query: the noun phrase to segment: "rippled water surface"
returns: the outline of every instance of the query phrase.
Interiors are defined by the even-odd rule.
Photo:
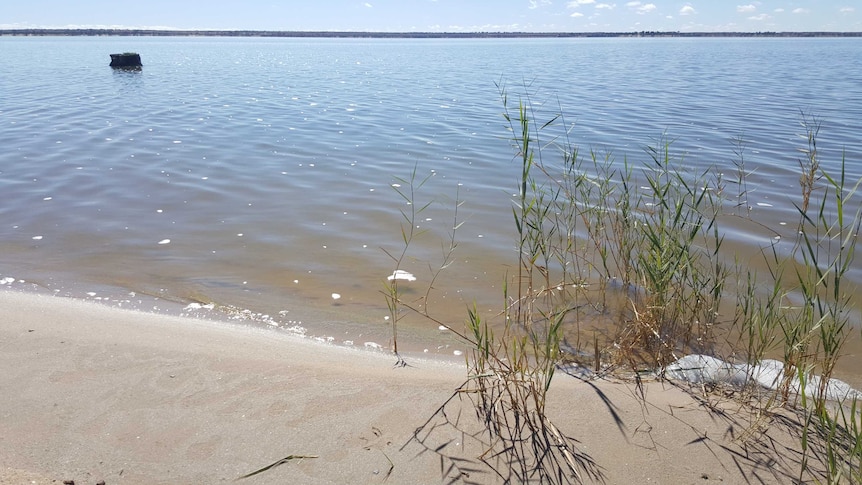
[[[836,171],[844,150],[849,178],[862,177],[862,58],[858,39],[577,39],[555,40],[413,40],[89,37],[85,38],[0,38],[0,277],[24,281],[61,294],[123,302],[147,308],[142,295],[178,303],[212,303],[250,312],[280,326],[300,325],[336,340],[387,342],[386,305],[380,292],[394,265],[386,254],[400,251],[403,200],[393,188],[399,179],[431,177],[415,197],[421,203],[434,201],[417,221],[422,231],[404,265],[419,279],[407,291],[423,294],[453,223],[455,200],[461,201],[456,261],[435,284],[434,310],[448,318],[460,318],[474,299],[489,314],[499,308],[502,282],[516,259],[510,200],[520,171],[507,133],[497,84],[506,84],[512,98],[528,90],[539,119],[562,108],[572,141],[586,150],[612,151],[616,160],[638,164],[647,159],[642,149],[665,134],[688,167],[734,170],[733,138],[745,138],[753,212],[772,225],[794,219],[790,195],[797,194],[801,112],[816,115],[822,122],[818,146],[824,164]],[[743,258],[755,257],[771,236],[742,226],[729,228],[728,243]],[[145,67],[139,72],[110,70],[108,53],[139,51]],[[433,324],[414,327],[415,346],[445,345]],[[858,264],[852,278],[862,281]]]

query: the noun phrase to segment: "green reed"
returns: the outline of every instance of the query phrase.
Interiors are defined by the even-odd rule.
[[[835,178],[822,169],[816,146],[820,124],[815,118],[802,116],[806,143],[800,165],[799,222],[796,241],[774,241],[761,251],[768,271],[758,273],[726,254],[721,223],[729,217],[751,219],[747,178],[752,172],[744,160],[745,143],[741,136],[735,141],[736,195],[716,169],[691,172],[672,151],[672,141],[664,135],[645,148],[646,160],[639,166],[627,159],[618,164],[611,152],[582,154],[568,139],[569,129],[561,112],[541,123],[527,85],[514,108],[504,87],[500,87],[506,125],[510,131],[520,170],[512,212],[518,255],[516,271],[506,277],[498,319],[485,320],[475,308],[468,310],[465,330],[430,317],[427,307],[419,313],[454,332],[468,345],[468,379],[455,394],[469,400],[483,431],[478,434],[487,450],[479,459],[506,480],[522,481],[534,476],[550,483],[567,483],[600,476],[594,464],[557,430],[545,412],[545,403],[558,363],[582,357],[562,352],[561,345],[570,335],[579,340],[582,322],[613,320],[616,327],[591,340],[596,370],[608,363],[640,372],[648,370],[661,375],[666,366],[687,353],[725,353],[755,364],[768,356],[781,355],[786,365],[779,391],[754,405],[753,411],[762,423],[776,403],[802,412],[800,475],[860,483],[860,407],[856,401],[831,406],[826,391],[852,327],[854,290],[846,279],[854,257],[862,217],[855,196],[860,183],[849,183],[844,162]],[[402,253],[392,258],[399,268],[413,237],[415,170],[411,180],[402,181],[409,191],[398,191],[412,209],[403,212]],[[396,283],[385,288],[395,334],[400,308],[416,308],[403,302]],[[803,393],[814,372],[823,376],[812,398]],[[462,426],[448,419],[452,398],[437,411],[448,426]],[[422,444],[433,427],[430,420],[413,437]],[[456,238],[453,232],[441,269],[449,265]],[[428,445],[457,470],[459,461]]]
[[[430,452],[440,455],[441,463],[448,463],[444,473],[458,476],[473,469],[460,458],[447,455],[446,446],[433,445],[433,433],[442,426],[453,427],[465,436],[477,441],[482,451],[476,460],[505,482],[574,483],[601,478],[600,469],[576,447],[575,441],[558,430],[545,412],[546,398],[559,361],[565,318],[573,309],[564,291],[556,286],[554,267],[567,265],[558,251],[560,216],[554,205],[561,199],[561,187],[539,181],[532,171],[545,169],[541,159],[542,126],[534,124],[529,104],[522,99],[514,116],[510,116],[507,96],[501,88],[506,122],[513,133],[521,171],[518,194],[512,209],[518,249],[518,265],[513,281],[504,283],[499,325],[486,321],[475,307],[467,313],[466,328],[463,332],[453,324],[436,320],[426,311],[422,316],[448,328],[468,345],[467,362],[468,378],[428,422],[417,430],[412,439]],[[475,415],[474,428],[462,418],[450,419],[451,415],[460,416],[464,398]],[[390,306],[413,308],[408,302],[403,302],[397,291],[389,291]]]
[[[382,250],[394,261],[394,268],[391,279],[384,282],[383,294],[387,305],[392,332],[392,349],[397,359],[396,366],[402,366],[407,365],[398,350],[398,324],[404,315],[402,296],[397,275],[402,268],[409,251],[414,241],[423,231],[418,231],[416,222],[418,217],[431,205],[431,201],[417,207],[416,203],[416,193],[429,179],[430,175],[419,180],[416,166],[408,178],[396,178],[398,183],[393,185],[394,190],[400,197],[407,208],[399,209],[402,219],[400,226],[401,236],[401,250],[395,254],[384,249]]]
[[[848,209],[855,200],[861,180],[850,187],[846,175],[846,161],[842,160],[841,168],[836,178],[822,171],[816,150],[816,135],[820,125],[806,120],[808,146],[803,151],[807,158],[800,164],[804,171],[801,180],[804,201],[796,206],[800,216],[798,236],[791,259],[795,276],[793,315],[780,325],[785,340],[784,347],[787,374],[782,395],[786,402],[789,396],[788,385],[794,368],[802,386],[808,385],[809,374],[818,371],[822,377],[811,401],[807,400],[803,389],[801,407],[805,415],[804,428],[806,438],[813,435],[822,440],[824,451],[815,456],[825,468],[827,483],[862,483],[862,475],[859,471],[862,464],[862,435],[860,431],[860,408],[855,397],[848,403],[829,404],[827,388],[850,332],[856,288],[847,285],[846,276],[854,259],[862,215],[862,209],[848,213]],[[802,442],[804,459],[809,459],[809,443],[807,439]],[[822,197],[811,206],[812,192],[822,190]],[[807,473],[813,475],[809,467],[802,465],[799,478]]]

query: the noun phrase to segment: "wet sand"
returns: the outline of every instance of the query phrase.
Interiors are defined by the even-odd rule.
[[[78,484],[148,483],[159,484],[228,482],[290,455],[305,455],[239,483],[440,483],[451,462],[409,438],[466,379],[464,364],[409,358],[410,367],[394,368],[392,355],[329,345],[270,330],[111,308],[83,301],[0,290],[0,483],[54,484],[73,479]],[[796,446],[792,436],[775,423],[766,440],[742,440],[750,419],[731,399],[693,395],[666,383],[650,382],[644,388],[646,401],[638,399],[632,383],[604,380],[585,382],[560,373],[549,393],[548,414],[562,432],[577,440],[580,453],[597,463],[606,483],[783,483],[796,476],[798,456],[784,445]],[[424,444],[451,443],[442,450],[472,471],[462,480],[489,484],[500,480],[476,460],[482,450],[461,432],[470,428],[471,409],[464,406],[458,426],[442,421]]]

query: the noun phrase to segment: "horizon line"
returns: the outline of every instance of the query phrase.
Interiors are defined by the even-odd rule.
[[[675,31],[653,30],[627,31],[602,31],[580,32],[558,31],[367,31],[345,30],[270,30],[248,29],[193,29],[149,28],[72,27],[68,28],[0,28],[0,35],[7,36],[46,35],[62,33],[66,35],[96,35],[100,33],[107,35],[129,35],[140,34],[165,36],[169,35],[208,36],[228,35],[239,36],[306,37],[445,37],[550,37],[645,36],[677,36],[681,37],[732,36],[746,37],[757,36],[825,36],[862,37],[862,31]]]

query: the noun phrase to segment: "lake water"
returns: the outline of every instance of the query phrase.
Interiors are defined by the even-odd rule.
[[[462,201],[455,262],[435,283],[434,312],[451,321],[462,321],[473,301],[489,316],[501,307],[502,282],[517,260],[510,202],[520,173],[505,122],[497,84],[506,84],[511,99],[527,91],[541,121],[561,108],[573,142],[586,149],[611,150],[617,160],[638,164],[648,159],[642,149],[666,133],[675,152],[694,170],[715,166],[733,172],[733,138],[744,136],[753,215],[771,225],[796,220],[790,198],[798,193],[798,166],[802,112],[822,120],[818,148],[825,167],[835,172],[844,152],[850,179],[862,178],[862,46],[859,39],[523,39],[426,40],[76,37],[6,38],[0,38],[0,277],[7,284],[149,310],[182,311],[190,303],[216,303],[235,318],[282,327],[305,327],[309,334],[342,342],[387,344],[390,333],[382,285],[395,266],[387,254],[400,251],[403,201],[392,186],[415,170],[419,179],[431,176],[416,196],[417,203],[433,202],[417,221],[424,233],[412,247],[404,265],[418,280],[404,287],[410,297],[423,295],[452,225],[455,200]],[[406,319],[399,345],[451,354],[451,342],[427,321]],[[731,225],[727,243],[743,259],[756,257],[772,235]],[[144,66],[140,73],[109,69],[109,53],[140,52]],[[858,260],[850,277],[862,281]]]

